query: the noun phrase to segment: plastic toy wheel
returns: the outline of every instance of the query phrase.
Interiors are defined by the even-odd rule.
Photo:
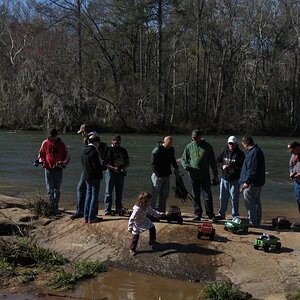
[[[228,229],[225,225],[224,227],[224,230],[227,231],[228,231]]]
[[[183,218],[179,217],[181,218],[178,218],[177,223],[179,224],[183,224]]]
[[[257,250],[260,248],[258,247],[260,246],[254,245],[254,249]]]
[[[281,244],[282,243],[278,242],[276,244],[276,249],[280,249],[281,248]]]
[[[270,246],[269,245],[265,245],[263,248],[265,252],[269,252],[270,248]]]
[[[167,217],[167,222],[170,223],[172,221],[168,218]]]
[[[202,235],[200,232],[198,232],[197,237],[199,239],[201,239]]]
[[[215,229],[212,229],[212,231],[210,235],[210,240],[214,240],[215,233]]]
[[[233,228],[232,233],[236,234],[238,232],[236,231],[238,230],[234,229]]]

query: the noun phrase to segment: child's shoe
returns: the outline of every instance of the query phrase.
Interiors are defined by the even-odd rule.
[[[155,247],[160,245],[160,243],[155,240],[153,241],[149,241],[149,245],[152,247]]]
[[[135,256],[136,255],[136,251],[132,250],[130,250],[130,254],[131,256]]]

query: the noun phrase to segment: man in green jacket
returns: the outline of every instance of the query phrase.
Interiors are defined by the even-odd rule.
[[[215,157],[214,152],[212,146],[203,139],[201,131],[197,129],[192,131],[192,142],[187,145],[184,150],[183,155],[181,160],[183,168],[189,173],[194,199],[195,216],[194,220],[201,220],[203,211],[201,205],[201,191],[205,202],[205,210],[207,215],[210,219],[214,218],[213,206],[213,202],[211,188],[211,182],[210,178],[209,167],[211,167],[213,174],[213,182],[218,182],[218,171]]]

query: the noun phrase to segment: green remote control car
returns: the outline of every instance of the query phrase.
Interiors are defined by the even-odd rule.
[[[224,229],[227,231],[231,231],[234,233],[243,232],[247,233],[248,231],[249,224],[249,220],[245,218],[234,217],[232,220],[233,221],[226,221],[224,225]]]
[[[271,247],[275,247],[276,249],[280,249],[281,247],[280,239],[272,235],[268,234],[264,234],[259,237],[260,238],[255,239],[254,244],[254,249],[256,249],[263,248],[265,252],[269,252],[270,248]]]

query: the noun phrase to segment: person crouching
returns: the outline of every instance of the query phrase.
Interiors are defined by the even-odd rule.
[[[159,218],[165,215],[165,213],[161,213],[155,210],[151,206],[151,198],[152,198],[151,194],[146,192],[141,192],[138,196],[134,205],[132,214],[131,214],[128,225],[128,231],[133,234],[132,240],[130,246],[130,254],[134,256],[136,253],[136,249],[138,242],[140,233],[145,232],[143,231],[149,230],[149,245],[154,246],[160,244],[156,240],[156,230],[154,225],[151,221],[147,216],[147,214],[153,215],[154,217]]]

